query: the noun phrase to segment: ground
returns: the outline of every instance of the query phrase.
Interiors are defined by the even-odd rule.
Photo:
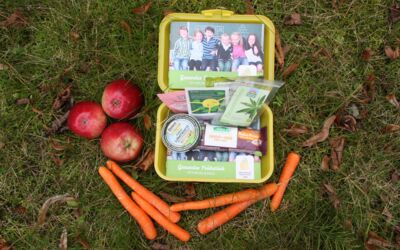
[[[214,211],[184,212],[180,225],[189,230],[193,237],[189,243],[183,244],[159,228],[160,238],[156,241],[179,249],[267,249],[362,249],[370,231],[374,232],[391,242],[395,242],[394,228],[400,221],[400,184],[391,178],[391,174],[400,168],[400,144],[399,133],[383,133],[382,128],[389,124],[400,124],[399,110],[384,98],[391,92],[400,97],[400,60],[390,60],[385,56],[384,46],[399,47],[400,22],[393,24],[388,21],[388,8],[394,1],[253,1],[256,13],[269,17],[280,31],[283,44],[292,46],[286,57],[286,67],[293,63],[299,64],[297,70],[286,78],[286,83],[270,106],[274,114],[275,162],[276,169],[270,180],[277,181],[286,155],[292,150],[297,150],[302,156],[301,164],[290,184],[280,211],[270,213],[268,201],[258,203],[224,226],[205,236],[199,235],[195,229],[197,222]],[[201,10],[222,7],[241,14],[246,12],[246,1],[155,1],[145,15],[131,13],[132,9],[146,3],[142,1],[97,1],[17,0],[0,2],[0,21],[19,9],[30,23],[19,27],[0,27],[0,201],[0,238],[19,249],[57,249],[62,230],[67,228],[69,248],[82,248],[77,236],[87,241],[93,249],[148,249],[153,243],[145,239],[134,221],[121,207],[97,173],[97,168],[107,160],[100,151],[98,140],[82,140],[68,131],[48,137],[43,133],[63,111],[52,109],[53,99],[70,83],[75,101],[90,99],[99,101],[104,87],[111,79],[122,78],[131,79],[144,90],[147,106],[154,123],[157,104],[155,93],[160,92],[157,82],[158,25],[164,16],[164,11],[197,13]],[[321,130],[324,119],[353,104],[363,115],[357,122],[357,130],[353,133],[333,125],[330,137],[343,136],[346,141],[341,168],[337,171],[321,171],[321,158],[332,151],[327,140],[309,148],[301,148],[301,142]],[[146,172],[134,172],[139,181],[157,193],[162,191],[180,196],[185,184],[162,181],[152,169]],[[239,184],[195,183],[198,199],[256,186]],[[48,197],[66,193],[76,197],[77,203],[57,203],[51,207],[45,224],[40,227],[36,226],[39,209]],[[360,103],[357,97],[370,74],[375,76],[375,95],[369,103]],[[142,117],[132,121],[145,135],[145,148],[154,147],[155,127],[145,130]],[[304,125],[311,129],[308,133],[292,138],[283,130],[293,123]],[[341,205],[335,209],[330,198],[325,193],[323,185],[329,183],[335,190]],[[297,26],[284,25],[284,17],[294,12],[301,13],[302,24]],[[368,46],[373,51],[369,61],[362,60],[361,55]],[[28,97],[32,104],[16,105],[15,100]],[[131,28],[130,34],[121,25],[121,21],[126,21]],[[276,68],[276,79],[282,79],[282,71]],[[129,165],[123,166],[130,171]]]

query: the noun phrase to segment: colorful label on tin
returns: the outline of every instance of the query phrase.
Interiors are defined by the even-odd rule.
[[[165,140],[172,146],[178,148],[186,147],[192,145],[196,140],[196,132],[195,134],[196,129],[194,125],[191,121],[184,119],[178,119],[173,121],[169,124],[168,125],[166,129]]]

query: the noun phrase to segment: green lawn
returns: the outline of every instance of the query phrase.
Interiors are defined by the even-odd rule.
[[[299,63],[298,69],[286,79],[286,83],[270,106],[274,113],[275,162],[277,169],[270,180],[277,181],[285,156],[292,150],[297,150],[303,158],[285,196],[281,209],[273,215],[269,210],[269,201],[257,203],[229,223],[203,237],[195,229],[198,221],[214,211],[184,212],[180,225],[189,230],[193,237],[188,244],[183,244],[160,229],[158,242],[182,249],[362,249],[369,231],[375,232],[389,241],[395,242],[394,226],[400,222],[400,184],[390,180],[393,170],[400,171],[400,133],[381,133],[385,124],[400,124],[400,112],[384,98],[392,92],[400,99],[400,59],[392,61],[385,56],[384,45],[400,46],[400,22],[393,24],[388,23],[388,7],[395,1],[345,1],[336,11],[330,1],[275,1],[253,1],[256,6],[255,12],[269,17],[280,31],[284,43],[292,47],[286,58],[286,64]],[[10,243],[18,249],[57,249],[63,228],[67,228],[69,248],[81,248],[76,236],[86,239],[93,249],[148,249],[153,243],[145,239],[133,219],[125,212],[97,173],[97,168],[107,160],[101,153],[98,140],[84,140],[67,131],[49,138],[44,135],[45,130],[62,111],[52,111],[53,100],[62,89],[71,83],[74,100],[100,100],[103,88],[110,81],[117,78],[131,79],[143,89],[154,123],[157,103],[155,94],[160,92],[157,83],[158,26],[167,10],[179,12],[197,13],[205,9],[223,7],[243,14],[246,10],[245,2],[236,0],[192,1],[155,1],[146,15],[133,14],[130,10],[146,2],[110,0],[106,1],[9,0],[0,2],[0,22],[16,10],[20,10],[28,19],[29,25],[22,27],[0,27],[0,149],[0,238]],[[343,163],[340,170],[324,172],[320,168],[322,156],[331,152],[328,140],[310,148],[301,148],[301,143],[320,130],[324,120],[342,108],[356,105],[364,117],[357,120],[357,132],[349,132],[333,125],[330,137],[343,136],[346,140]],[[185,183],[171,183],[161,180],[153,169],[145,173],[137,172],[139,180],[156,193],[160,191],[180,195],[185,188]],[[45,225],[39,228],[35,226],[39,210],[44,201],[52,195],[69,193],[78,199],[80,215],[74,206],[59,203],[51,207]],[[255,186],[234,184],[195,183],[198,199]],[[370,103],[358,103],[357,95],[369,74],[375,74],[376,94]],[[310,132],[297,137],[290,137],[282,130],[293,123],[309,126]],[[145,131],[142,118],[131,121],[145,134],[146,148],[154,146],[155,127]],[[323,190],[322,183],[330,183],[335,189],[340,202],[339,208],[335,209]],[[284,17],[296,11],[301,13],[303,24],[296,26],[284,26]],[[368,62],[361,60],[361,52],[368,47],[374,52]],[[19,98],[31,98],[32,105],[14,105]],[[130,34],[120,26],[122,20],[128,22],[132,30]],[[332,57],[314,55],[319,49],[325,49]],[[58,152],[52,145],[52,140],[66,147]],[[55,156],[63,160],[59,167],[54,161]],[[282,79],[282,72],[277,70],[275,79]],[[33,112],[32,107],[43,112]]]

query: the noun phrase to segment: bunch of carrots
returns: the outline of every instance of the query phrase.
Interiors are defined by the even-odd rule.
[[[163,200],[143,186],[124,171],[114,162],[109,160],[106,164],[107,167],[99,167],[99,173],[109,187],[125,209],[134,217],[142,229],[147,239],[153,240],[158,234],[150,217],[166,230],[180,240],[185,242],[189,240],[191,236],[188,231],[176,224],[180,219],[180,214],[177,212],[188,210],[198,210],[229,205],[225,208],[200,221],[197,226],[197,230],[202,234],[206,234],[229,221],[254,203],[272,196],[270,206],[272,211],[278,209],[289,181],[295,171],[300,160],[300,156],[296,152],[291,152],[288,156],[280,176],[279,183],[269,183],[257,189],[248,189],[234,193],[227,194],[203,200],[185,202],[175,204],[170,206]],[[130,197],[121,186],[115,176],[119,178],[133,190]]]

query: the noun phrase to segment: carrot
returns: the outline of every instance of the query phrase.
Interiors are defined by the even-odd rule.
[[[222,206],[226,205],[240,202],[255,199],[257,199],[260,194],[260,190],[252,189],[248,189],[234,193],[227,194],[203,200],[178,203],[171,206],[171,211],[175,211],[175,212],[187,210],[197,210],[210,208]],[[277,188],[277,184],[273,183],[269,183],[271,184],[266,184],[263,188],[270,191],[269,196],[273,194]]]
[[[161,213],[143,198],[138,194],[132,191],[131,195],[134,200],[146,213],[166,230],[180,240],[185,242],[189,240],[191,236],[190,235],[187,231],[169,220]]]
[[[117,198],[121,204],[135,219],[138,223],[142,229],[147,239],[151,240],[156,238],[157,232],[155,228],[153,223],[147,214],[139,207],[135,203],[129,196],[122,187],[119,183],[115,176],[108,169],[104,167],[100,167],[98,171],[101,176],[106,183]]]
[[[277,209],[278,209],[281,203],[282,199],[291,177],[292,177],[300,161],[300,155],[295,152],[291,152],[288,156],[280,176],[279,181],[280,184],[276,192],[273,196],[270,205],[271,211],[273,212]]]
[[[108,160],[106,164],[109,169],[119,178],[148,202],[153,206],[158,209],[161,213],[174,223],[178,222],[180,219],[180,214],[176,212],[171,211],[168,204],[141,184],[126,173],[123,169],[118,166],[118,164],[110,160]]]
[[[224,224],[239,214],[247,208],[258,201],[266,198],[270,196],[277,191],[278,185],[274,183],[270,183],[265,185],[258,189],[258,196],[254,199],[244,201],[233,204],[225,208],[202,220],[198,224],[197,229],[201,234],[205,234]]]

